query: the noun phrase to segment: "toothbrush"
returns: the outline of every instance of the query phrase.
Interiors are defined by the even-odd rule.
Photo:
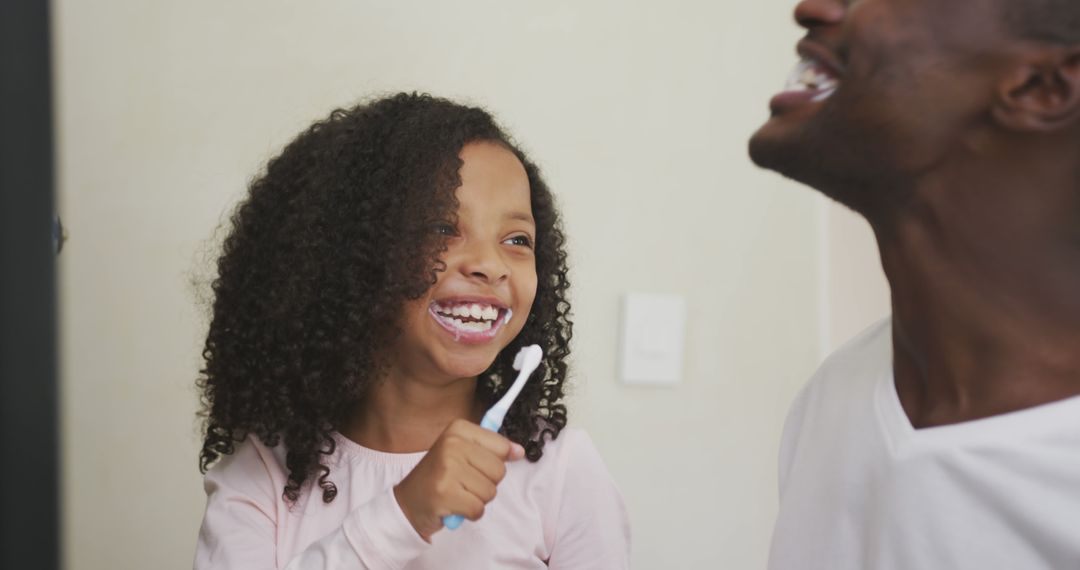
[[[506,394],[484,414],[480,425],[487,430],[498,433],[506,414],[530,376],[540,364],[543,354],[542,349],[537,345],[531,345],[521,348],[513,361],[513,368],[519,371],[518,376]],[[464,520],[464,516],[454,514],[443,517],[443,525],[450,530],[457,529]]]

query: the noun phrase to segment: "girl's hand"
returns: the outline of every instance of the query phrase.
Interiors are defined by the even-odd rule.
[[[485,505],[495,497],[497,485],[506,474],[505,462],[521,459],[525,455],[522,446],[466,420],[456,420],[449,425],[422,460],[394,489],[395,496],[408,520],[425,541],[430,541],[431,535],[443,528],[442,517],[457,513],[472,521],[478,520],[484,513]]]

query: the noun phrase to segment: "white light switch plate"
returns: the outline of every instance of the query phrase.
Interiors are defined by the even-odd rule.
[[[623,383],[635,385],[673,385],[679,383],[682,377],[686,316],[686,301],[680,295],[629,293],[623,298],[620,367],[620,375]]]

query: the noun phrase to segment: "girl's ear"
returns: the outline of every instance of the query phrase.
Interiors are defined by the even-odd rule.
[[[1003,126],[1012,130],[1031,132],[1051,132],[1066,128],[1080,119],[1080,46],[1041,48],[1029,55],[1021,62],[1000,82],[992,112],[994,118]]]

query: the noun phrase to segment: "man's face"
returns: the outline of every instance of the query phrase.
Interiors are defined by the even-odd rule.
[[[1005,37],[995,0],[803,0],[796,9],[796,19],[808,32],[797,48],[802,59],[785,91],[770,101],[771,117],[751,139],[751,157],[759,165],[811,185],[862,212],[882,202],[871,188],[900,187],[954,153],[987,116]]]

